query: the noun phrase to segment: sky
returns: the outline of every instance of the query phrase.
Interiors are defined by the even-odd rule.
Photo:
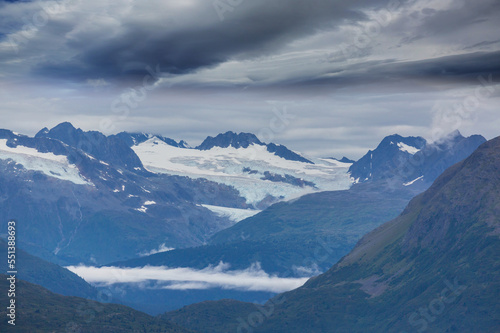
[[[393,134],[422,136],[432,141],[458,128],[464,135],[481,134],[490,139],[500,134],[500,2],[496,0],[354,0],[350,1],[324,0],[149,0],[44,0],[40,1],[0,1],[0,127],[33,136],[39,129],[67,121],[85,130],[98,130],[110,135],[125,130],[159,134],[196,145],[208,136],[228,131],[256,133],[262,141],[280,143],[307,156],[358,158],[378,144],[383,137]]]

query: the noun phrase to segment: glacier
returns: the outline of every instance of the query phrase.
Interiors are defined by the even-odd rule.
[[[221,217],[226,217],[230,220],[234,222],[238,222],[245,219],[255,215],[261,212],[261,210],[249,209],[244,209],[216,206],[204,204],[200,205],[208,209],[214,213]]]
[[[18,146],[14,148],[7,146],[7,139],[0,139],[0,159],[6,160],[10,159],[16,163],[22,165],[26,170],[39,171],[50,177],[72,182],[73,183],[79,185],[95,185],[83,177],[76,166],[72,164],[70,164],[66,156],[60,155],[56,155],[52,153],[42,153],[33,148],[22,146]]]
[[[201,150],[175,147],[167,144],[155,136],[150,139],[133,147],[132,148],[141,160],[145,168],[150,172],[184,176],[191,178],[204,178],[219,183],[234,187],[246,200],[247,204],[255,206],[270,196],[283,200],[290,200],[312,192],[350,189],[352,182],[347,172],[351,164],[341,162],[331,159],[312,159],[314,164],[288,160],[270,153],[264,146],[254,144],[244,148],[229,147],[225,148],[215,147],[209,150]],[[299,186],[283,182],[276,182],[261,179],[265,171],[282,176],[289,175],[297,179],[306,181],[315,185]]]

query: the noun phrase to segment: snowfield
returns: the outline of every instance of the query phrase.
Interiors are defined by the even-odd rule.
[[[400,150],[404,152],[407,152],[413,155],[420,151],[421,150],[415,147],[411,146],[410,146],[404,143],[400,142],[397,144]]]
[[[202,206],[208,209],[216,214],[221,217],[226,217],[234,222],[238,222],[255,215],[262,211],[259,210],[231,208],[218,206],[215,206],[203,204]]]
[[[94,185],[85,179],[79,172],[78,168],[74,165],[70,164],[66,157],[62,155],[56,155],[52,153],[42,153],[37,151],[36,149],[23,146],[18,146],[15,148],[7,147],[7,139],[0,139],[0,159],[6,160],[10,159],[19,164],[23,165],[24,168],[28,170],[39,171],[48,176],[55,178],[72,182],[79,185]]]
[[[348,189],[352,183],[347,172],[351,164],[347,163],[342,163],[332,159],[311,159],[315,164],[287,160],[267,151],[266,146],[252,145],[247,148],[238,148],[231,147],[225,148],[215,147],[210,150],[201,150],[173,147],[154,137],[132,148],[141,160],[145,168],[151,172],[185,176],[192,178],[205,178],[212,181],[232,186],[246,199],[248,204],[257,204],[270,195],[285,200],[295,198],[315,191],[336,190]],[[300,186],[282,182],[276,182],[261,179],[266,171],[281,176],[289,175],[315,184],[315,186]]]
[[[414,180],[407,183],[404,183],[403,186],[410,186],[412,185],[419,180],[423,179],[424,177],[425,176],[421,176],[419,177]]]

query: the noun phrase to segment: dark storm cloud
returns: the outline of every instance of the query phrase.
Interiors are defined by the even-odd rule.
[[[481,1],[465,1],[462,6],[453,7],[443,10],[435,11],[430,15],[426,15],[424,22],[420,30],[422,30],[429,34],[441,34],[455,31],[465,26],[487,21],[490,20],[496,20],[500,11],[500,2],[496,0],[483,0]]]
[[[419,80],[438,83],[454,83],[459,84],[464,82],[471,83],[478,83],[478,77],[487,78],[491,76],[494,83],[500,83],[500,51],[495,52],[481,52],[441,57],[416,61],[409,61],[401,62],[390,59],[382,61],[370,61],[349,66],[341,70],[330,73],[324,77],[317,78],[313,79],[307,78],[288,83],[291,86],[328,86],[331,90],[331,86],[346,87],[344,86],[377,83],[375,84],[390,83],[395,83],[414,80]]]
[[[422,20],[421,24],[412,31],[410,35],[401,40],[401,44],[407,44],[426,37],[435,37],[442,38],[444,42],[446,38],[450,38],[450,35],[461,30],[465,27],[471,26],[490,21],[494,22],[499,20],[500,14],[500,2],[496,0],[482,0],[480,1],[470,1],[458,2],[444,9],[437,10],[432,8],[424,8],[420,10],[411,12],[408,16]],[[477,37],[481,38],[482,32],[478,31]]]
[[[334,31],[346,26],[357,27],[376,22],[369,14],[375,11],[390,13],[390,24],[382,26],[380,34],[375,37],[371,44],[355,50],[350,60],[359,58],[362,63],[359,70],[353,70],[343,57],[330,63],[343,68],[326,70],[320,73],[304,68],[302,73],[293,79],[297,82],[322,82],[326,80],[318,74],[328,74],[334,70],[346,73],[335,78],[328,78],[326,82],[333,82],[341,77],[347,82],[369,71],[368,80],[380,72],[399,70],[412,74],[415,68],[411,61],[404,62],[409,68],[397,64],[388,66],[384,63],[395,63],[398,58],[387,52],[384,59],[369,58],[387,43],[397,40],[400,47],[428,38],[433,45],[458,39],[448,35],[470,26],[478,26],[473,43],[464,40],[459,47],[471,51],[494,46],[487,24],[483,27],[479,22],[489,22],[499,18],[500,2],[494,0],[468,1],[459,4],[455,3],[431,8],[432,2],[421,6],[419,1],[387,0],[368,1],[312,0],[231,0],[206,1],[202,0],[168,1],[155,0],[146,2],[120,0],[111,2],[68,0],[57,0],[63,10],[45,15],[40,6],[8,5],[13,14],[3,16],[10,21],[0,28],[9,34],[17,18],[19,25],[31,17],[47,17],[46,22],[37,28],[34,35],[24,39],[22,52],[15,53],[15,63],[39,77],[84,82],[88,80],[124,81],[129,78],[141,80],[158,67],[161,73],[170,77],[194,73],[202,69],[209,69],[233,61],[251,61],[255,63],[279,53],[286,46],[324,31]],[[258,85],[276,73],[270,72],[245,74],[251,84]],[[440,64],[434,67],[425,65],[426,73],[440,71]],[[30,9],[23,15],[22,8]],[[409,28],[409,21],[416,22]],[[447,70],[456,71],[448,66]],[[286,84],[290,79],[284,78]]]
[[[476,44],[464,47],[463,50],[472,50],[483,47],[493,45],[500,43],[500,39],[492,41],[484,41],[477,43]]]
[[[349,21],[356,21],[366,19],[362,13],[351,9],[343,2],[334,2],[325,0],[291,1],[280,0],[271,2],[265,1],[242,1],[240,5],[233,7],[231,11],[224,12],[223,20],[220,19],[212,1],[197,1],[196,5],[188,13],[182,12],[179,17],[166,15],[164,21],[132,20],[128,17],[122,20],[119,30],[111,33],[105,29],[97,39],[84,34],[67,42],[67,46],[79,52],[73,57],[61,62],[57,59],[35,65],[34,71],[38,74],[49,76],[80,78],[104,78],[109,79],[146,74],[145,66],[155,68],[158,64],[162,72],[174,74],[185,74],[199,69],[218,65],[233,58],[245,59],[268,55],[281,46],[300,37],[313,33],[318,29],[328,28]]]

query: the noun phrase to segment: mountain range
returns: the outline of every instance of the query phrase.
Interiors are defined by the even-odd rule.
[[[439,176],[428,190],[414,198],[400,215],[364,236],[352,251],[325,273],[309,280],[303,287],[277,296],[264,305],[231,302],[231,312],[226,312],[228,301],[199,303],[164,315],[163,318],[194,329],[201,329],[205,332],[413,332],[497,332],[500,328],[498,296],[500,291],[500,262],[498,258],[500,251],[500,136],[482,145],[467,159],[452,166]]]
[[[18,241],[21,247],[50,261],[63,264],[92,263],[103,263],[135,257],[142,253],[149,253],[167,242],[169,247],[183,247],[203,244],[210,235],[235,223],[226,217],[218,215],[201,205],[208,205],[247,208],[245,201],[236,190],[227,186],[201,179],[153,174],[145,169],[136,154],[122,141],[113,137],[107,137],[97,132],[85,132],[76,129],[66,122],[49,131],[43,129],[34,139],[5,130],[0,131],[0,215],[3,227],[8,219],[14,218],[19,221],[19,230],[24,236]]]
[[[66,122],[51,129],[43,128],[33,138],[6,130],[0,130],[0,192],[3,199],[0,203],[2,223],[13,217],[21,221],[20,228],[24,235],[20,246],[48,260],[62,264],[89,263],[99,264],[136,257],[140,254],[156,252],[164,248],[182,248],[205,244],[211,235],[264,208],[281,199],[321,190],[315,184],[323,178],[328,189],[348,188],[351,184],[345,172],[350,164],[324,161],[316,165],[281,145],[264,144],[251,134],[229,132],[204,141],[199,149],[190,149],[184,141],[178,143],[162,136],[123,133],[107,136],[95,131],[83,131]],[[166,165],[155,166],[148,158],[162,162],[171,157]],[[148,154],[149,145],[161,150]],[[175,154],[162,151],[167,147],[174,149]]]
[[[174,267],[188,267],[200,269],[210,266],[216,266],[222,262],[234,269],[245,269],[258,263],[264,271],[282,277],[298,277],[309,276],[324,272],[350,251],[361,237],[381,224],[397,216],[414,196],[428,188],[435,178],[433,172],[436,168],[447,167],[469,156],[486,139],[476,136],[466,138],[457,133],[447,137],[448,142],[442,141],[439,146],[428,143],[426,159],[422,159],[420,169],[427,171],[425,179],[420,178],[414,182],[408,181],[409,176],[404,176],[408,164],[402,163],[392,165],[392,169],[387,169],[392,176],[354,184],[349,190],[332,191],[309,194],[294,200],[276,203],[263,211],[213,235],[205,246],[174,250],[153,255],[109,264],[110,266],[125,267],[163,266]],[[129,291],[126,298],[130,301],[144,297],[142,301],[171,299],[169,303],[159,301],[155,309],[162,309],[166,310],[188,304],[193,300],[180,297],[174,292],[165,290],[140,293]],[[394,150],[390,145],[385,153],[381,147],[376,151],[391,159],[400,154],[400,149]],[[214,296],[208,298],[205,291],[199,291],[200,296],[199,301],[205,299],[218,299]],[[408,162],[415,164],[410,153],[404,152]],[[235,293],[233,297],[243,301],[242,295]],[[258,295],[252,295],[254,300],[261,300]],[[149,308],[140,307],[141,310],[150,311]]]
[[[101,266],[138,268],[149,266],[181,267],[200,270],[221,265],[240,271],[255,267],[272,276],[300,278],[309,277],[326,271],[348,253],[362,236],[398,215],[414,196],[426,190],[445,169],[469,156],[485,139],[480,136],[464,137],[456,131],[435,144],[422,138],[394,135],[384,138],[378,147],[357,161],[329,158],[306,158],[282,145],[262,143],[254,134],[229,132],[208,138],[193,149],[184,141],[176,141],[160,135],[124,132],[108,136],[93,131],[85,132],[65,122],[51,129],[44,128],[32,138],[6,130],[0,130],[0,216],[3,222],[15,217],[23,237],[19,240],[19,247],[44,259],[26,257],[31,263],[42,262],[20,277],[61,294],[95,299],[95,289],[65,269],[56,270],[43,260],[66,266],[81,264]],[[268,291],[197,289],[178,290],[151,288],[146,289],[134,284],[104,287],[107,292],[112,291],[114,301],[154,314],[201,301],[231,298],[247,301],[264,301],[276,294]],[[60,289],[50,283],[50,279],[68,276]]]
[[[351,181],[347,173],[350,164],[330,159],[306,159],[282,145],[271,144],[263,144],[254,134],[228,132],[204,140],[202,144],[195,148],[181,147],[167,143],[163,139],[153,136],[148,140],[142,142],[138,141],[131,147],[141,160],[147,170],[153,173],[186,176],[194,179],[201,178],[233,187],[245,198],[248,205],[255,209],[263,209],[276,202],[295,198],[305,194],[321,191],[346,189],[351,186]]]
[[[397,164],[387,169],[392,178],[387,177],[356,184],[347,190],[325,192],[309,194],[294,200],[275,204],[263,211],[213,235],[207,245],[197,248],[181,249],[112,264],[129,267],[137,267],[147,265],[163,265],[176,266],[184,264],[190,267],[203,268],[210,264],[215,265],[221,261],[228,263],[234,268],[245,268],[256,262],[260,262],[266,271],[278,274],[294,274],[292,267],[305,268],[308,258],[312,257],[317,250],[328,251],[329,255],[315,267],[320,270],[327,269],[348,252],[363,235],[388,220],[397,216],[415,195],[425,190],[435,178],[432,172],[426,173],[426,178],[410,184],[402,174],[407,168],[406,164]],[[486,139],[475,136],[467,138],[457,134],[447,143],[448,149],[435,148],[430,144],[428,150],[434,152],[420,165],[423,170],[433,170],[433,165],[448,167],[470,155]],[[393,161],[401,152],[390,147],[385,152],[381,143],[376,151]],[[353,164],[351,168],[364,163],[364,158]],[[394,135],[382,141],[394,140]]]

